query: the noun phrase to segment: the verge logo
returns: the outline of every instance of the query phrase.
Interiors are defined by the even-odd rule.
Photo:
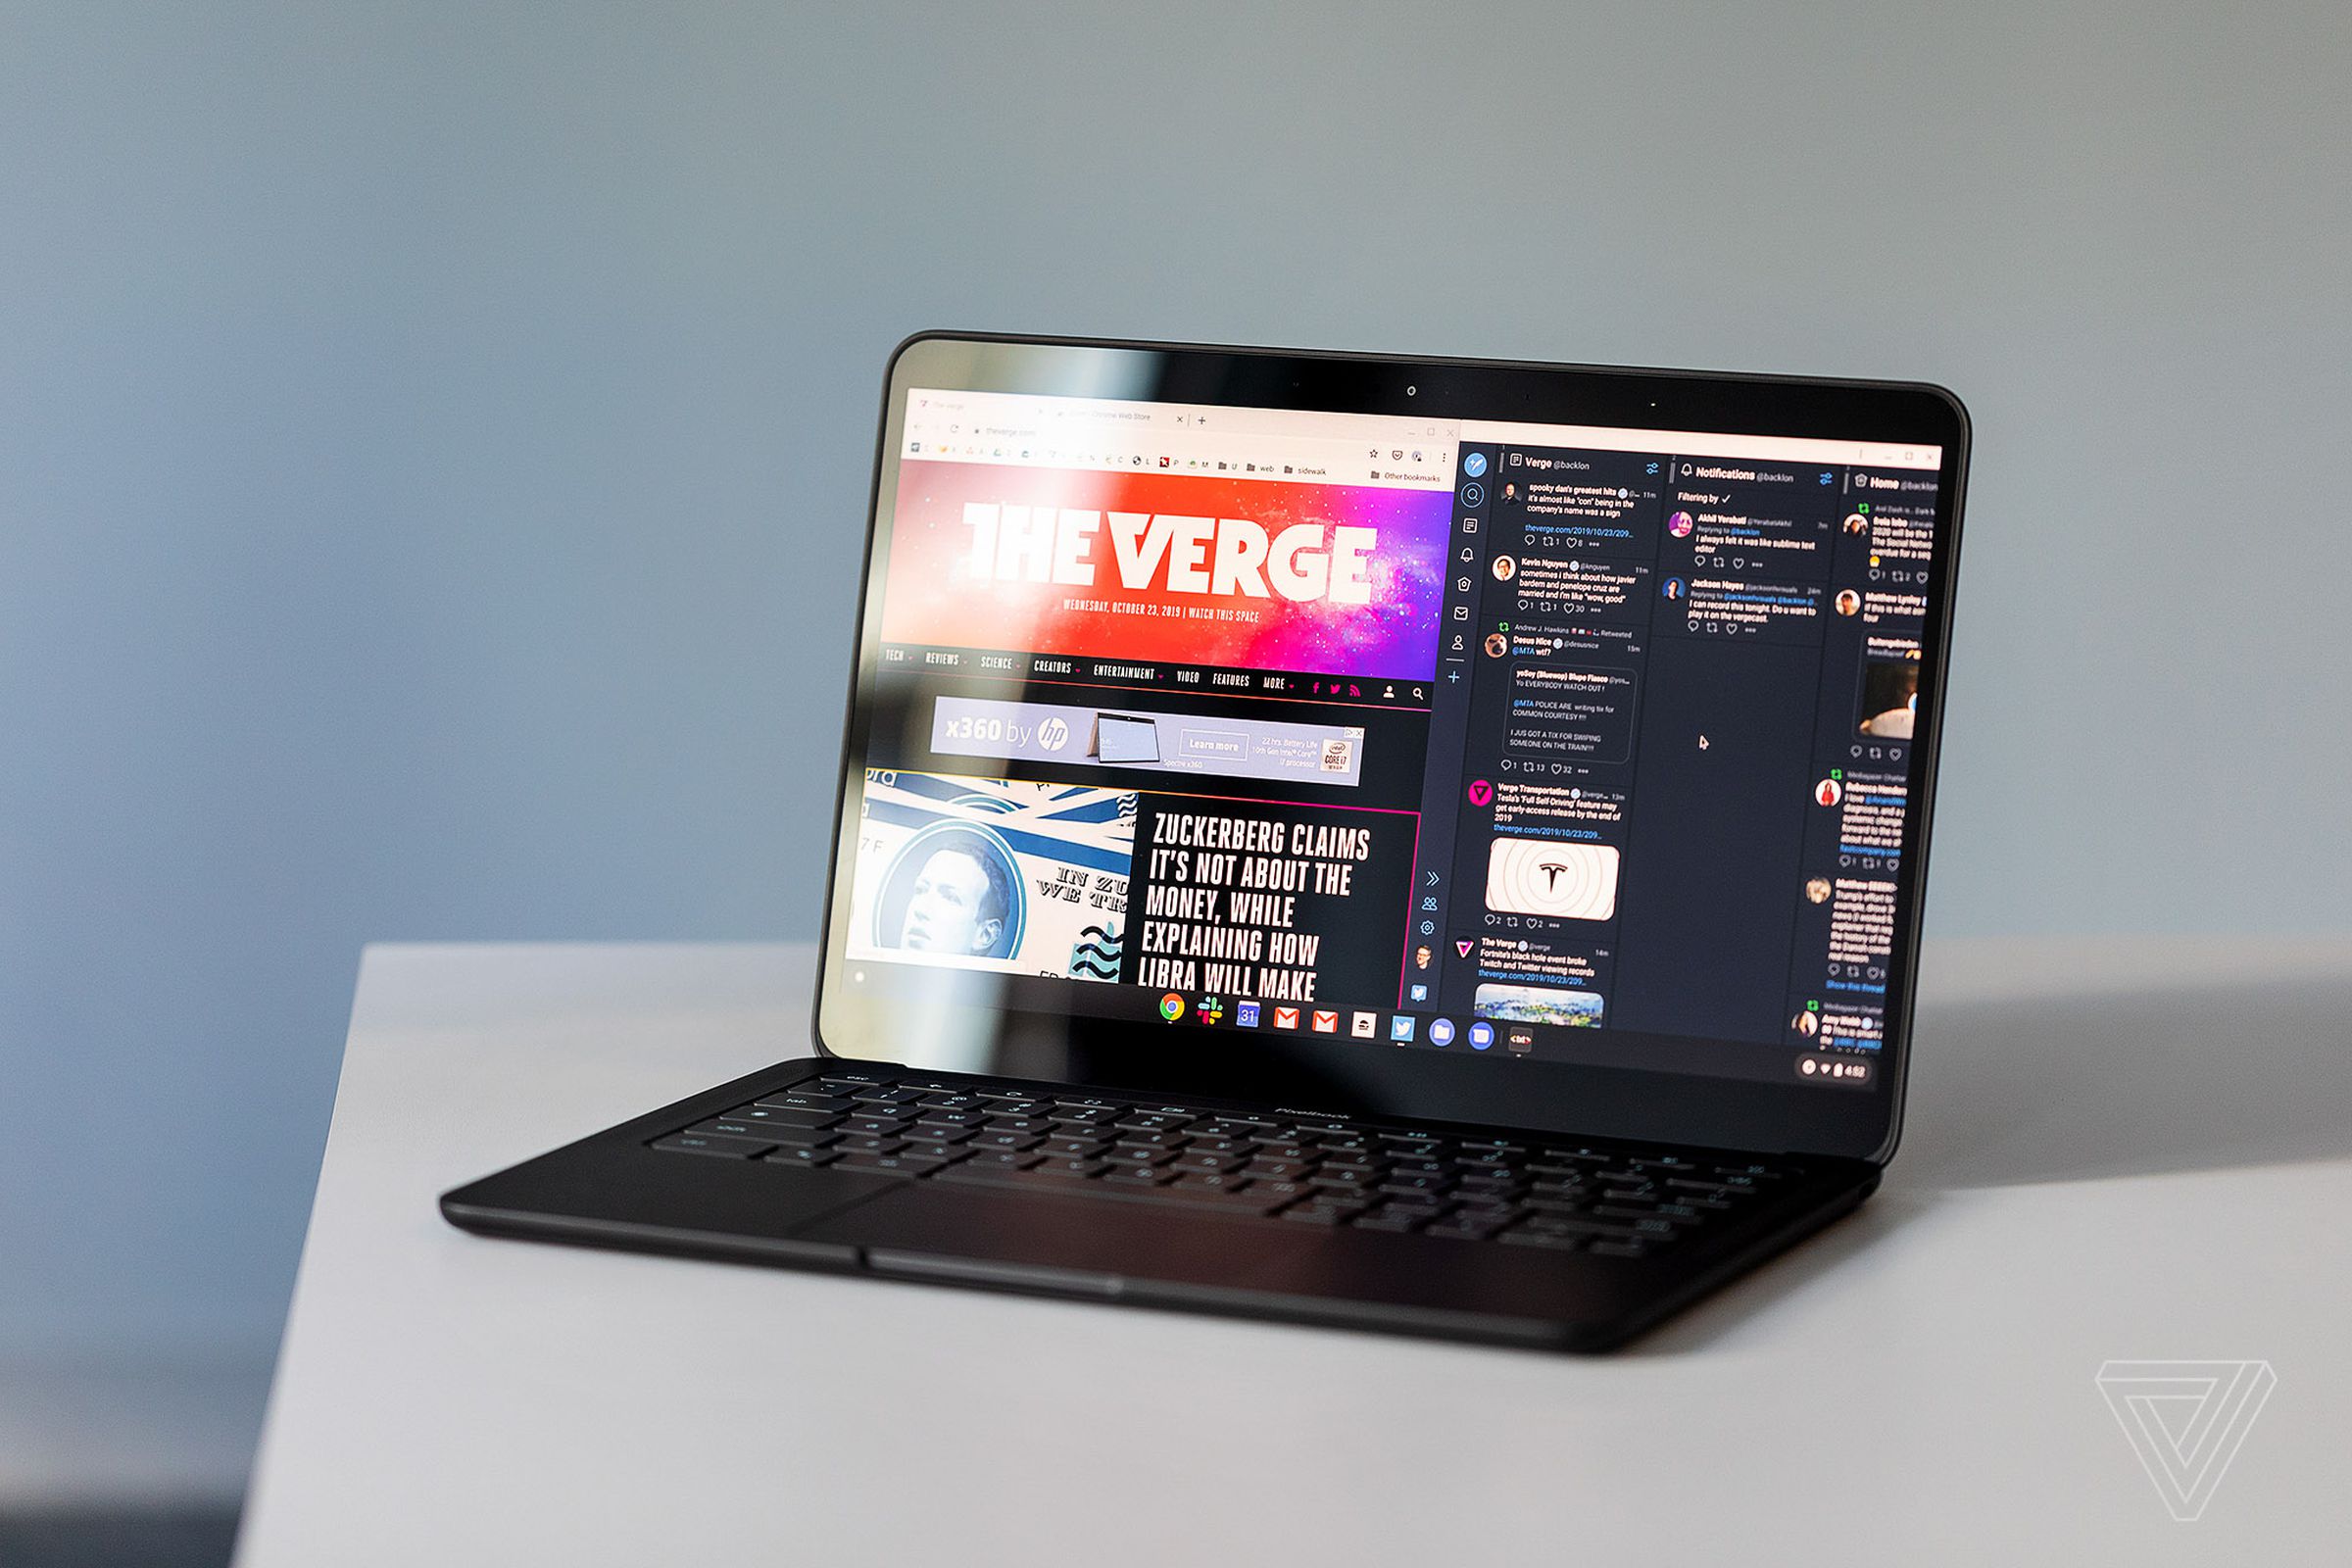
[[[2109,1360],[2097,1371],[2096,1384],[2176,1522],[2192,1522],[2200,1518],[2276,1384],[2276,1376],[2266,1360],[2193,1361]]]

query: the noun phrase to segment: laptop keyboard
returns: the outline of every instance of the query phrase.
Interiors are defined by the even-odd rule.
[[[1165,1204],[1250,1219],[1632,1257],[1646,1255],[1748,1202],[1792,1173],[1792,1167],[1521,1139],[1468,1137],[1350,1120],[1329,1120],[935,1080],[919,1074],[860,1069],[829,1072],[652,1142],[656,1151],[912,1179]]]

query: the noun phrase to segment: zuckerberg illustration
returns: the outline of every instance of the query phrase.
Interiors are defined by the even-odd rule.
[[[916,866],[894,945],[903,949],[965,957],[1004,956],[1012,898],[1012,872],[998,850],[976,834],[954,833],[911,845],[904,862]]]

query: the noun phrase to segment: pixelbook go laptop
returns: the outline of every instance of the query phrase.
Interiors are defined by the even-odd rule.
[[[814,1050],[447,1194],[446,1217],[474,1231],[891,1278],[1565,1349],[1608,1348],[1851,1209],[1876,1187],[1899,1128],[1969,426],[1960,403],[1935,386],[931,333],[901,346],[887,373],[818,983]]]

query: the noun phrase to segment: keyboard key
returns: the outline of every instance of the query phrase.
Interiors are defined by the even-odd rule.
[[[914,1177],[939,1169],[945,1161],[911,1155],[876,1155],[853,1154],[842,1158],[831,1168],[842,1171]]]
[[[1584,1238],[1572,1235],[1563,1235],[1513,1229],[1495,1236],[1491,1239],[1503,1245],[1547,1249],[1566,1251],[1580,1250],[1585,1244]]]
[[[1598,1221],[1550,1215],[1531,1217],[1513,1229],[1512,1234],[1526,1233],[1602,1238],[1613,1240],[1631,1240],[1637,1235],[1633,1228],[1616,1222]]]
[[[1081,1194],[1100,1194],[1100,1183],[1092,1177],[1048,1168],[1042,1165],[1010,1173],[997,1173],[991,1179],[1001,1184],[1027,1190],[1038,1190]],[[943,1178],[951,1172],[942,1172]]]
[[[763,1157],[763,1163],[795,1165],[811,1168],[821,1167],[837,1162],[843,1157],[838,1152],[825,1148],[785,1146],[773,1150]]]
[[[680,1133],[654,1142],[651,1147],[659,1151],[700,1154],[739,1159],[748,1159],[762,1153],[773,1146],[769,1143],[748,1138],[717,1137],[697,1133]]]
[[[1102,1139],[1067,1137],[1049,1137],[1041,1144],[1039,1152],[1050,1156],[1060,1157],[1096,1157],[1103,1153],[1107,1147]]]
[[[1639,1242],[1594,1241],[1588,1250],[1596,1255],[1630,1258],[1636,1258],[1647,1255],[1651,1249]]]
[[[1255,1146],[1247,1140],[1218,1136],[1203,1137],[1197,1134],[1185,1146],[1188,1153],[1228,1154],[1249,1152]]]
[[[896,1153],[905,1147],[904,1141],[892,1137],[845,1137],[835,1147],[839,1152],[851,1155],[880,1155]]]
[[[1137,1129],[1122,1121],[1113,1130],[1112,1135],[1122,1144],[1173,1149],[1182,1146],[1187,1142],[1182,1134],[1160,1129]]]
[[[763,1124],[726,1116],[698,1124],[686,1131],[696,1134],[754,1138],[763,1143],[818,1147],[836,1142],[836,1135],[825,1130],[785,1124]]]
[[[841,1118],[837,1114],[816,1110],[755,1105],[727,1113],[731,1118],[750,1121],[764,1125],[786,1125],[818,1128],[833,1127]]]
[[[963,1163],[964,1168],[979,1170],[1014,1170],[1027,1168],[1040,1162],[1040,1155],[1034,1152],[995,1150],[986,1150],[971,1153]]]
[[[1584,1197],[1559,1194],[1547,1194],[1538,1190],[1521,1200],[1521,1205],[1529,1210],[1539,1212],[1580,1213],[1592,1206],[1590,1200]]]
[[[1193,1170],[1187,1170],[1181,1167],[1168,1167],[1176,1176],[1171,1189],[1189,1192],[1229,1193],[1249,1190],[1254,1193],[1262,1184],[1253,1184],[1241,1177],[1219,1172]]]
[[[754,1102],[758,1105],[780,1109],[798,1109],[829,1114],[843,1113],[850,1109],[852,1102],[845,1098],[797,1092],[780,1092],[761,1097]]]
[[[759,1138],[766,1131],[761,1125],[733,1118],[723,1117],[704,1121],[685,1130],[690,1133],[709,1136]]]

